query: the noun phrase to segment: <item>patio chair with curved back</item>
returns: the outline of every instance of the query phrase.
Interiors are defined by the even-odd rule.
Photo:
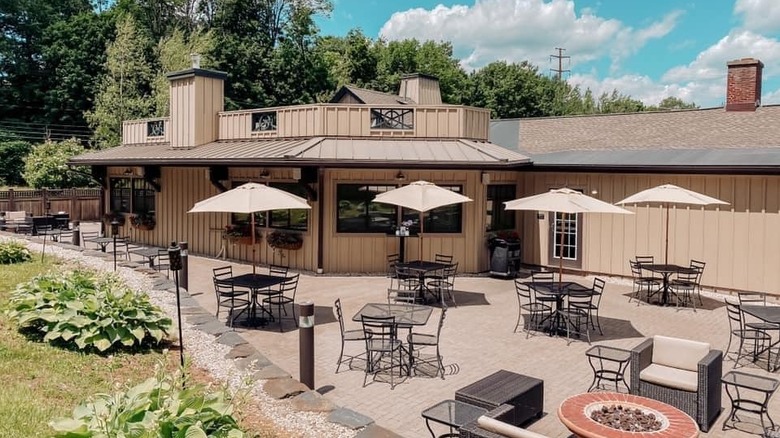
[[[170,267],[169,254],[167,249],[159,249],[157,259],[154,265],[154,269],[160,273],[164,270],[166,273],[166,277],[169,277],[170,273]]]
[[[528,318],[522,329],[526,332],[526,338],[530,337],[532,329],[537,330],[540,328],[542,322],[549,318],[553,311],[553,307],[535,299],[535,295],[527,284],[522,282],[520,279],[514,279],[515,287],[518,303],[518,315],[514,332],[516,333],[524,318],[523,309],[527,312]]]
[[[392,289],[397,279],[396,265],[400,262],[400,257],[398,253],[387,254],[387,271],[386,275],[390,280],[390,284],[389,288]]]
[[[726,307],[727,315],[729,322],[729,339],[725,353],[726,358],[731,352],[731,348],[732,342],[735,338],[739,341],[736,349],[733,353],[735,356],[733,369],[737,367],[741,358],[751,356],[754,361],[757,359],[758,351],[762,350],[766,343],[771,343],[771,336],[764,331],[751,328],[746,326],[743,313],[738,304],[726,299]],[[771,348],[767,348],[767,365],[771,364]]]
[[[442,304],[442,306],[446,305],[445,299],[445,295],[449,297],[455,307],[458,307],[454,295],[454,283],[459,263],[456,262],[445,267],[440,278],[432,280],[427,283],[427,288]]]
[[[453,260],[453,256],[439,253],[435,253],[434,260],[436,263],[451,264]]]
[[[441,333],[447,311],[447,307],[443,306],[441,312],[436,334],[430,334],[410,332],[407,337],[408,346],[411,360],[410,366],[415,370],[415,374],[419,372],[430,377],[435,377],[439,375],[444,379],[444,370],[442,357],[440,353],[440,341]],[[436,351],[434,357],[422,357],[422,350],[427,347],[435,347]],[[427,365],[436,365],[436,372],[431,375],[424,370]]]
[[[600,323],[598,312],[605,285],[605,281],[599,278],[594,278],[592,289],[592,298],[589,303],[585,300],[578,300],[570,301],[571,306],[587,311],[591,326],[594,330],[598,329],[600,334],[603,335],[603,332]]]
[[[415,271],[401,266],[395,265],[396,273],[395,278],[398,283],[398,289],[413,290],[420,290],[420,285],[419,274]]]
[[[220,308],[228,308],[228,326],[232,328],[236,317],[249,309],[251,302],[248,290],[236,290],[230,280],[232,277],[232,267],[226,266],[213,269],[213,281],[217,303],[216,317],[219,318]],[[241,310],[235,315],[234,313],[237,309]]]
[[[336,373],[339,373],[340,365],[345,362],[349,362],[349,369],[352,369],[352,361],[355,359],[363,360],[365,362],[366,358],[364,349],[360,354],[354,355],[344,355],[345,344],[348,342],[352,342],[356,341],[363,342],[366,340],[364,331],[361,329],[346,329],[344,324],[343,313],[340,298],[335,300],[334,306],[339,324],[341,339],[341,347],[337,364]]]
[[[567,304],[564,309],[559,310],[566,326],[567,335],[567,339],[570,344],[573,335],[580,337],[585,334],[588,344],[591,344],[590,335],[590,327],[591,325],[589,309],[592,307],[593,291],[585,289],[580,291],[574,290],[567,295]]]
[[[700,305],[703,304],[701,296],[701,284],[703,273],[706,263],[702,261],[691,259],[689,267],[696,269],[698,272],[698,277],[696,281],[696,292]]]
[[[679,310],[680,306],[687,307],[690,303],[695,313],[696,309],[696,299],[695,295],[698,287],[698,280],[700,277],[701,271],[695,268],[693,272],[680,272],[676,274],[676,277],[669,282],[669,291],[675,298],[678,310]]]
[[[275,306],[277,309],[277,317],[279,321],[279,326],[280,332],[283,331],[282,312],[287,316],[286,305],[290,304],[292,316],[295,326],[298,327],[298,322],[295,313],[295,299],[300,273],[287,277],[285,281],[280,285],[279,293],[263,299],[263,303],[271,307]]]
[[[404,289],[395,289],[389,288],[387,291],[387,298],[388,304],[396,303],[413,304],[420,302],[421,300],[419,296],[419,290],[415,289],[414,290]]]
[[[643,290],[645,293],[645,301],[649,301],[651,296],[655,294],[662,286],[662,279],[650,276],[644,276],[644,271],[642,268],[640,263],[634,260],[629,260],[630,267],[633,281],[633,289],[632,294],[629,298],[629,303],[633,299],[637,299],[637,305],[640,305]]]
[[[91,240],[100,237],[100,233],[96,231],[92,232],[87,231],[79,233],[82,240],[82,246],[87,247],[87,243],[92,243],[92,249],[98,249],[101,247],[96,243]]]
[[[382,317],[373,317],[361,314],[361,322],[365,340],[367,364],[365,370],[363,386],[366,386],[369,373],[375,382],[378,374],[389,370],[391,390],[395,388],[394,376],[394,368],[398,367],[400,372],[403,362],[402,357],[403,353],[402,342],[397,339],[397,328],[394,316]]]
[[[537,289],[533,289],[534,301],[547,305],[555,309],[557,298],[553,295]],[[532,282],[534,283],[551,284],[555,282],[555,272],[532,272]],[[542,322],[546,319],[545,317]]]

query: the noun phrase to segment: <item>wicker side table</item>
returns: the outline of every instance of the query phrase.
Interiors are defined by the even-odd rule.
[[[514,406],[513,420],[512,424],[519,427],[534,417],[538,418],[542,416],[544,396],[543,380],[519,374],[505,370],[500,370],[492,374],[456,391],[454,399],[490,410],[494,409],[503,404],[508,404]]]

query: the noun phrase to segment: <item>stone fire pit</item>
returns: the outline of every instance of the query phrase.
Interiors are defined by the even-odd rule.
[[[698,426],[692,418],[677,408],[652,399],[628,394],[605,392],[577,394],[565,400],[559,407],[558,415],[563,424],[575,435],[585,438],[673,438],[694,438],[699,436]],[[631,428],[630,423],[636,427],[638,422],[642,422],[656,431],[640,431],[620,430],[621,425],[625,428]],[[610,417],[606,419],[598,417]],[[601,424],[603,422],[611,424]]]

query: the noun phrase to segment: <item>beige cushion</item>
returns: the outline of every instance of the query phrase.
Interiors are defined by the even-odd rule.
[[[24,221],[26,217],[26,211],[7,211],[6,214],[6,220],[9,221]]]
[[[698,373],[696,372],[666,366],[657,364],[652,364],[640,372],[640,380],[650,382],[659,385],[683,390],[687,391],[696,392],[698,388]]]
[[[675,368],[696,372],[698,363],[702,359],[710,352],[710,344],[691,340],[660,336],[653,336],[653,352],[652,363],[663,365]]]
[[[543,435],[520,428],[490,417],[480,416],[477,421],[478,424],[481,428],[505,437],[512,438],[548,438]]]

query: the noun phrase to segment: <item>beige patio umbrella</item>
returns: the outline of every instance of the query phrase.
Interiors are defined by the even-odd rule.
[[[717,204],[724,205],[728,205],[727,202],[680,187],[670,184],[666,184],[639,192],[615,203],[619,205],[634,204],[647,204],[658,203],[663,204],[666,211],[665,250],[664,264],[668,264],[669,213],[669,204],[676,204],[699,205],[703,206]]]
[[[282,190],[265,185],[250,182],[235,188],[198,202],[187,213],[206,212],[249,213],[252,239],[252,252],[253,274],[255,273],[256,255],[256,242],[254,213],[264,211],[286,209],[307,209],[311,208],[305,199]]]
[[[529,210],[558,212],[563,214],[562,223],[566,223],[566,214],[591,213],[633,214],[633,212],[586,195],[578,191],[566,188],[553,189],[548,192],[505,202],[505,210]],[[564,234],[563,229],[560,235],[560,243],[561,253],[559,257],[559,284],[562,280],[563,238]]]
[[[420,229],[419,250],[420,257],[422,258],[423,237],[424,227],[423,214],[428,211],[439,207],[473,201],[470,198],[434,184],[426,181],[420,180],[399,188],[388,191],[377,195],[374,199],[375,202],[390,204],[408,208],[419,212]]]

